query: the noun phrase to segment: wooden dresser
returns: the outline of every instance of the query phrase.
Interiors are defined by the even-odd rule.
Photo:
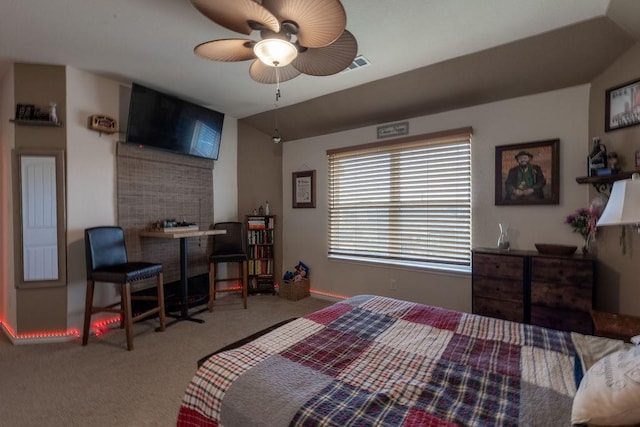
[[[516,251],[498,252],[485,252],[481,250],[473,250],[472,267],[473,313],[523,323],[529,318],[528,313],[525,317],[525,305],[529,305],[525,299],[525,290],[526,274],[528,270],[526,263],[526,256]]]
[[[495,249],[478,248],[473,250],[472,299],[473,313],[512,321],[537,325],[555,329],[591,334],[593,330],[591,315],[595,293],[596,262],[594,258],[580,255],[564,256],[544,255],[534,251],[522,251],[518,250],[502,251]]]

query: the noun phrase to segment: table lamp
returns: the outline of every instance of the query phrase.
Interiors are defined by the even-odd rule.
[[[638,233],[640,233],[640,173],[634,173],[630,179],[615,181],[608,201],[602,214],[598,220],[597,226],[624,225],[636,225]]]
[[[640,235],[640,173],[633,173],[631,179],[615,181],[607,204],[597,223],[598,227],[602,226],[619,225],[635,225]],[[632,316],[610,313],[605,313],[592,310],[592,314],[596,327],[596,333],[599,328],[606,333],[608,331],[621,336],[628,337],[633,344],[640,345],[640,335],[636,335],[640,329],[640,318]]]

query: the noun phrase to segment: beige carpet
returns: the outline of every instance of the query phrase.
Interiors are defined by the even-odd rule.
[[[127,352],[124,330],[115,329],[100,337],[91,337],[88,346],[82,347],[80,341],[52,344],[12,345],[4,334],[0,333],[0,425],[17,427],[36,426],[175,426],[178,411],[185,388],[195,372],[198,359],[222,347],[285,319],[301,316],[331,304],[331,302],[314,298],[306,298],[295,302],[269,295],[249,296],[247,311],[242,309],[241,299],[232,294],[216,301],[214,313],[205,312],[195,316],[206,320],[201,324],[186,321],[177,323],[161,333],[154,332],[157,322],[153,320],[137,323],[134,327],[134,351]]]

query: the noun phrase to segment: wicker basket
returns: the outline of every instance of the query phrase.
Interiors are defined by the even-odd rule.
[[[309,279],[304,279],[294,282],[295,281],[286,280],[282,281],[279,287],[279,294],[280,296],[289,300],[296,301],[304,298],[310,296],[310,283]]]

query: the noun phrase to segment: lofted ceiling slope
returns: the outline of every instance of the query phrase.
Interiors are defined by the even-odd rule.
[[[278,128],[285,142],[354,128],[406,119],[485,103],[588,83],[620,55],[634,44],[633,38],[609,18],[601,17],[482,51],[473,53],[320,97],[278,110]],[[267,134],[273,133],[275,110],[243,118],[241,121]]]

